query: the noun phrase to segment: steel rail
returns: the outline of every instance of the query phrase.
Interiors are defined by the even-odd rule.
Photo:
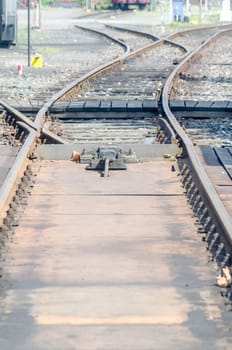
[[[106,27],[109,27],[118,30],[122,31],[126,31],[150,38],[155,41],[157,45],[168,44],[173,45],[179,48],[185,52],[185,54],[182,58],[178,60],[178,63],[183,60],[190,54],[190,50],[183,45],[177,42],[172,40],[172,39],[176,38],[181,35],[194,32],[201,31],[206,31],[210,29],[232,28],[232,24],[201,27],[193,28],[175,32],[175,33],[171,34],[166,37],[161,39],[154,35],[143,31],[139,31],[129,28],[120,26],[116,26],[111,24],[105,24]],[[137,55],[141,49],[143,52],[143,48],[134,51],[129,55],[129,58],[133,57],[133,55]],[[151,43],[149,48],[153,48],[154,43]],[[147,49],[150,45],[143,47]]]
[[[24,116],[21,112],[10,106],[6,103],[2,101],[0,101],[0,105],[2,105],[7,112],[12,115],[14,115],[15,120],[18,121],[25,123],[29,127],[35,130],[36,130],[36,126],[35,126],[33,121],[32,121],[28,118]]]
[[[110,24],[103,24],[107,27],[108,27],[121,31],[125,31],[129,32],[152,39],[156,43],[163,44],[165,43],[170,44],[176,46],[188,54],[189,50],[184,46],[183,45],[173,41],[169,37],[169,35],[167,38],[161,39],[154,35],[146,32],[144,31],[140,31],[132,29],[125,27],[117,26]],[[132,52],[134,53],[138,53],[139,51],[144,49],[142,48],[134,51]],[[151,42],[150,47],[153,48],[154,43],[152,43]],[[149,44],[144,47],[145,48],[147,49],[149,46]]]
[[[48,121],[44,123],[42,134],[43,140],[47,141],[45,143],[49,141],[52,141],[52,143],[59,144],[68,144],[68,142],[52,132],[52,131],[49,130],[51,125],[51,122]]]
[[[89,31],[98,35],[99,35],[103,36],[112,41],[118,44],[124,48],[125,52],[131,51],[130,50],[127,44],[123,41],[119,39],[113,37],[106,33],[102,32],[99,31],[92,28],[88,28],[84,26],[76,25],[74,26],[79,29]]]
[[[113,67],[114,66],[121,64],[126,57],[127,55],[128,54],[124,54],[124,55],[98,67],[92,70],[88,73],[87,73],[80,78],[74,81],[69,84],[63,89],[54,95],[53,95],[51,99],[47,101],[37,114],[35,120],[35,124],[36,128],[41,130],[44,119],[45,118],[48,111],[54,103],[62,97],[69,93],[72,89],[76,88],[82,84],[84,82]]]
[[[108,66],[111,67],[117,64],[119,64],[123,61],[125,56],[130,52],[130,50],[127,44],[104,33],[100,33],[94,29],[86,28],[82,26],[75,26],[83,30],[87,30],[104,36],[108,39],[115,42],[124,48],[125,53],[119,57],[113,60],[106,64],[102,65],[98,68],[94,69],[87,74],[83,76],[79,79],[75,81],[70,84],[65,88],[58,93],[53,96],[40,110],[37,115],[34,122],[31,121],[21,113],[7,104],[2,101],[0,103],[5,109],[12,113],[21,121],[22,121],[30,127],[34,129],[39,131],[42,123],[42,119],[43,119],[47,112],[49,107],[59,98],[77,85],[90,78],[102,72],[108,68]],[[50,137],[50,133],[47,129],[43,131]],[[57,141],[59,139],[56,137]]]
[[[10,106],[6,103],[0,100],[0,105],[2,105],[7,112],[15,119],[16,125],[22,129],[27,135],[25,140],[17,155],[14,163],[10,169],[1,187],[0,194],[0,223],[2,226],[7,209],[15,194],[19,180],[22,177],[27,165],[29,164],[29,156],[33,149],[38,137],[37,129],[33,122],[28,118],[14,108]]]
[[[170,95],[171,89],[175,81],[182,70],[187,68],[190,66],[191,62],[193,62],[202,51],[209,46],[223,35],[228,32],[232,32],[232,29],[228,29],[230,30],[226,30],[218,32],[213,35],[208,39],[201,45],[193,51],[182,61],[180,65],[178,65],[174,71],[173,71],[169,77],[169,81],[168,79],[170,85],[168,90],[169,96],[168,96],[170,99]]]
[[[177,31],[171,34],[164,38],[164,42],[169,43],[183,49],[186,53],[186,55],[189,54],[189,50],[184,46],[170,39],[173,39],[181,35],[201,31],[206,31],[210,29],[217,29],[222,30],[226,28],[232,28],[232,24],[227,24],[225,25],[219,25],[203,26],[195,28],[187,29],[186,29],[182,31]],[[125,27],[113,25],[111,24],[103,24],[107,27],[121,31],[127,31],[139,35],[147,37],[155,41],[161,41],[163,40],[154,35],[150,33],[144,31],[140,31],[133,29]]]
[[[73,89],[78,87],[86,81],[94,77],[103,72],[108,70],[117,65],[119,65],[126,60],[143,53],[148,50],[166,43],[179,47],[186,54],[183,56],[183,60],[190,52],[182,45],[175,42],[171,41],[169,37],[162,39],[157,40],[153,43],[149,44],[144,47],[131,52],[130,53],[130,49],[126,43],[111,36],[105,33],[89,28],[82,26],[75,26],[78,28],[88,31],[92,32],[98,35],[102,35],[112,40],[125,48],[125,53],[117,58],[92,70],[80,78],[74,81],[69,84],[63,89],[57,93],[48,101],[44,105],[39,111],[36,116],[34,124],[41,134],[41,131],[43,134],[43,123],[45,122],[46,116],[49,110],[53,104],[67,94]],[[57,142],[57,138],[54,133],[54,142]],[[49,134],[49,139],[51,139],[52,133],[51,131]],[[47,128],[46,131],[44,129],[44,133],[47,133]],[[128,27],[124,30],[128,31]],[[123,30],[121,26],[121,30]]]
[[[104,23],[105,27],[106,27],[118,30],[119,31],[126,31],[130,33],[133,33],[139,36],[144,36],[151,39],[151,40],[156,41],[160,38],[150,33],[148,33],[144,31],[140,31],[133,29],[125,27],[113,25],[112,24],[108,24]]]
[[[96,12],[96,11],[88,13],[85,13],[76,17],[78,19],[82,19],[91,18],[93,17],[97,19],[102,17],[102,18],[106,17],[110,17],[110,16],[119,14],[119,12],[116,10],[102,10],[99,12],[100,11]],[[122,13],[120,13],[120,17],[121,16],[124,14]]]
[[[180,125],[171,111],[169,105],[169,98],[174,82],[181,70],[189,65],[193,59],[195,59],[200,52],[225,33],[232,30],[226,30],[215,34],[215,35],[210,38],[198,48],[191,53],[183,62],[179,64],[177,68],[171,73],[166,82],[163,89],[162,96],[162,102],[163,110],[170,124],[176,132],[177,137],[180,141],[188,157],[198,182],[208,203],[209,203],[218,222],[223,230],[225,236],[229,242],[231,248],[232,246],[232,219],[231,217],[225,208],[214,187],[204,169],[196,152],[193,144]]]
[[[27,134],[26,140],[19,151],[14,162],[7,175],[1,187],[0,194],[0,225],[3,225],[3,221],[6,216],[6,212],[15,194],[19,181],[22,177],[24,173],[29,162],[29,158],[30,154],[34,147],[36,141],[36,137],[37,133],[33,128],[31,128],[26,124],[22,122],[16,122]]]
[[[175,38],[181,35],[181,34],[185,34],[203,31],[206,31],[210,29],[216,29],[223,30],[227,28],[230,29],[232,28],[232,24],[226,24],[222,25],[215,25],[205,26],[195,27],[197,28],[186,29],[180,32],[177,31],[169,35],[168,38],[171,39]]]
[[[124,53],[118,57],[105,64],[103,64],[96,68],[85,74],[80,78],[74,81],[69,84],[63,89],[59,91],[59,92],[52,96],[52,98],[47,101],[39,111],[36,116],[34,123],[40,134],[43,133],[43,125],[45,121],[46,116],[49,110],[54,103],[73,89],[79,86],[84,82],[93,77],[113,67],[113,66],[120,65],[128,55],[130,51],[128,45],[121,41],[107,34],[97,31],[93,29],[80,26],[75,26],[78,28],[95,33],[96,34],[104,36],[119,44],[120,46],[124,47]],[[52,134],[50,131],[49,135],[50,139]],[[54,134],[55,143],[57,138]],[[45,134],[48,130],[44,130]]]
[[[0,196],[0,211],[1,215],[0,219],[3,219],[4,213],[12,198],[19,178],[23,173],[28,162],[28,157],[34,147],[36,141],[41,134],[46,115],[52,104],[65,94],[82,82],[120,63],[130,56],[131,58],[135,53],[129,53],[128,47],[125,53],[116,59],[104,64],[88,73],[81,78],[73,82],[52,97],[39,111],[34,122],[33,122],[22,114],[2,101],[0,103],[9,113],[13,114],[18,121],[18,125],[26,131],[28,135],[24,144],[17,155],[16,160],[2,186]],[[55,136],[54,139],[51,131],[50,133],[45,126],[44,131],[45,137],[53,139],[58,143],[66,143],[65,141]],[[166,40],[159,40],[147,47],[150,48],[162,44]],[[140,49],[135,52],[140,53],[146,49]],[[120,45],[125,46],[125,43],[121,42]],[[117,42],[117,39],[113,40]]]
[[[102,73],[103,72],[108,70],[115,66],[122,64],[125,60],[133,57],[140,54],[144,53],[145,51],[164,44],[170,42],[165,39],[161,39],[154,42],[142,48],[136,50],[132,52],[130,52],[129,46],[125,43],[117,39],[112,37],[112,40],[120,45],[125,47],[125,53],[117,58],[92,70],[84,75],[80,78],[74,81],[69,84],[63,89],[54,95],[53,95],[51,99],[47,101],[37,114],[34,123],[37,129],[40,130],[40,133],[43,133],[43,124],[45,121],[46,116],[49,110],[53,104],[67,94],[73,89],[76,88],[86,81]],[[110,35],[88,28],[80,26],[76,27],[93,32],[99,35],[102,35],[110,39],[111,37]],[[185,52],[188,50],[180,44],[173,42],[169,43],[178,47]],[[57,142],[57,138],[54,134],[54,141]],[[49,136],[50,140],[52,135],[50,131]]]

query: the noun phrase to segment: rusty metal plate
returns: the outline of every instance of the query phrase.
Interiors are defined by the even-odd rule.
[[[230,329],[224,318],[219,291],[215,285],[215,271],[213,265],[209,264],[204,244],[198,235],[191,211],[182,192],[176,172],[172,172],[170,161],[157,160],[141,164],[129,164],[127,171],[110,172],[110,178],[101,178],[97,172],[86,172],[84,166],[66,161],[43,161],[35,185],[21,221],[5,254],[0,296],[0,343],[1,349],[40,350],[110,350],[143,350],[176,348],[184,350],[211,349],[229,348],[231,343]]]

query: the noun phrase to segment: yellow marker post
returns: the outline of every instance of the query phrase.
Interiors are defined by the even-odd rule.
[[[32,58],[31,63],[31,65],[37,68],[42,68],[43,64],[43,59],[41,55],[36,53]]]

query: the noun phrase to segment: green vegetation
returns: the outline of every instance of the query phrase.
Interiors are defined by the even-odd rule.
[[[50,5],[54,3],[56,1],[54,0],[41,0],[41,5],[44,6]]]
[[[62,50],[62,48],[58,47],[49,47],[43,46],[45,47],[40,47],[37,51],[39,52],[37,53],[46,54],[56,54],[61,52]]]
[[[219,8],[211,7],[213,8],[207,9],[202,9],[201,18],[200,17],[200,13],[199,6],[193,5],[192,4],[191,8],[190,25],[191,23],[194,24],[214,24],[218,23],[220,17]]]
[[[111,0],[97,0],[96,3],[96,8],[97,10],[101,10],[108,9],[112,4]],[[54,4],[57,1],[53,0],[41,0],[41,5],[44,7]],[[75,1],[79,7],[85,6],[86,2],[86,0],[75,0]]]
[[[219,7],[215,7],[205,8],[203,5],[200,13],[200,9],[199,5],[195,5],[191,4],[190,13],[189,19],[186,15],[187,13],[187,9],[185,4],[183,7],[184,21],[182,22],[173,22],[169,24],[172,28],[180,29],[194,25],[195,25],[203,24],[201,25],[213,24],[211,25],[218,23],[220,18],[220,9]],[[166,2],[162,4],[158,4],[153,12],[154,13],[160,13],[162,17],[162,15],[169,14],[170,10],[169,6]]]
[[[187,10],[185,3],[183,7],[183,11],[185,18],[184,22],[173,22],[169,25],[173,28],[179,29],[193,25],[197,25],[202,24],[202,25],[218,23],[220,15],[220,6],[213,0],[210,7],[206,8],[203,1],[200,15],[200,6],[196,2],[194,5],[193,0],[190,0],[190,11],[191,9],[190,18],[186,17]],[[144,11],[141,11],[141,16],[146,16],[150,17],[153,14],[157,15],[158,13],[160,16],[160,22],[167,25],[169,22],[170,4],[169,0],[150,0],[150,5],[147,5]],[[95,0],[96,4],[95,10],[104,10],[109,8],[113,5],[111,0]],[[40,0],[43,7],[45,7],[54,4],[57,0]],[[75,0],[77,7],[85,7],[86,3],[86,0]],[[130,6],[130,9],[137,12],[138,10],[137,6]],[[92,5],[94,4],[94,0],[91,0]]]
[[[97,0],[96,9],[97,10],[101,10],[108,9],[112,4],[111,0],[99,0],[98,2]]]
[[[28,32],[26,27],[24,28],[19,28],[18,31],[18,36],[17,40],[19,45],[27,45],[27,40]],[[48,35],[47,35],[40,31],[36,30],[31,30],[30,33],[31,42],[33,43],[33,41],[35,42],[41,40],[41,38],[45,39],[46,40],[48,39]]]
[[[44,6],[48,6],[53,4],[57,1],[55,0],[41,0],[41,5]],[[75,0],[77,4],[82,5],[82,3],[86,2],[84,1],[86,0]]]
[[[27,44],[27,40],[28,32],[26,27],[24,28],[18,28],[18,36],[17,40],[19,45],[25,45]],[[31,40],[36,40],[41,37],[41,33],[37,31],[32,31],[30,32]]]

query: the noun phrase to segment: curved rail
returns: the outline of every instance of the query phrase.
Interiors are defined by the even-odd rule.
[[[53,104],[62,97],[71,92],[75,88],[81,87],[79,86],[89,79],[94,77],[101,73],[110,69],[115,66],[120,65],[124,61],[137,55],[144,53],[145,51],[166,43],[169,43],[181,49],[186,53],[187,49],[180,44],[163,39],[154,41],[155,42],[148,45],[144,47],[131,52],[127,44],[122,41],[112,37],[108,34],[97,31],[96,30],[80,26],[76,26],[79,28],[90,31],[97,34],[102,35],[112,40],[125,48],[125,53],[117,58],[98,67],[94,69],[80,78],[74,81],[67,86],[52,97],[40,110],[37,115],[35,119],[35,123],[36,127],[42,131],[42,125],[45,120],[46,115]],[[54,141],[57,142],[57,138],[54,134]],[[49,133],[50,140],[52,133]]]
[[[6,216],[6,212],[14,196],[16,191],[19,184],[20,179],[22,178],[27,166],[29,163],[29,157],[34,146],[36,142],[37,136],[37,132],[32,122],[25,117],[19,112],[9,106],[0,100],[0,104],[9,112],[16,122],[16,126],[21,129],[25,136],[25,140],[16,157],[16,159],[13,165],[10,169],[1,187],[0,196],[0,225],[3,226],[3,221]]]
[[[13,115],[15,120],[21,122],[25,123],[27,126],[35,130],[36,130],[36,126],[35,126],[33,121],[32,121],[28,118],[24,116],[21,112],[10,106],[6,103],[2,101],[0,101],[0,105],[2,105],[7,112],[12,115]]]
[[[171,44],[178,47],[185,52],[183,59],[188,55],[188,50],[182,45],[175,42],[169,40],[169,37],[165,39],[156,40],[155,42],[148,45],[133,52],[130,52],[129,48],[124,42],[99,31],[81,26],[75,26],[81,29],[90,31],[99,35],[102,35],[124,47],[125,53],[117,58],[113,60],[94,69],[80,78],[72,82],[67,86],[63,89],[54,95],[40,110],[37,115],[35,121],[35,125],[37,129],[42,129],[42,125],[45,120],[46,115],[50,107],[58,100],[62,97],[71,92],[72,89],[80,87],[84,82],[93,77],[107,70],[113,68],[111,67],[121,64],[125,60],[133,57],[137,55],[141,54],[146,50],[148,50],[160,45],[167,43]],[[123,30],[121,26],[119,30]],[[128,28],[124,29],[125,30],[128,31]],[[140,34],[144,36],[144,33]]]
[[[171,74],[167,80],[164,86],[162,96],[162,104],[164,112],[167,117],[170,124],[175,131],[177,136],[176,138],[180,141],[182,146],[187,154],[193,170],[198,183],[199,183],[204,196],[209,204],[220,226],[223,230],[224,234],[230,245],[232,248],[232,220],[229,214],[223,205],[213,185],[209,179],[200,161],[198,156],[195,151],[193,144],[189,137],[187,136],[182,128],[171,111],[169,107],[169,98],[174,81],[181,70],[189,65],[194,58],[199,54],[199,51],[201,51],[208,46],[215,40],[219,38],[219,37],[229,30],[227,30],[215,34],[214,36],[209,39],[197,49],[188,56]]]
[[[144,31],[139,31],[129,28],[118,26],[105,24],[105,26],[111,28],[122,31],[126,31],[132,33],[152,39],[155,43],[156,44],[163,44],[165,43],[173,45],[179,48],[184,51],[187,55],[189,51],[184,45],[178,43],[171,40],[170,41],[169,35],[167,38],[161,39],[154,35],[146,32]],[[134,51],[135,52],[132,52],[137,54],[140,50],[147,49],[150,47],[153,48],[154,43],[149,44],[151,45],[146,45],[145,47]]]
[[[215,29],[224,30],[226,28],[232,28],[232,24],[227,24],[223,25],[216,25],[206,26],[202,27],[202,26],[194,28],[188,29],[186,29],[180,32],[177,31],[169,35],[168,38],[171,39],[175,38],[181,34],[185,34],[195,32],[207,30],[211,29]]]
[[[151,40],[156,41],[160,39],[156,36],[150,33],[148,33],[144,31],[140,31],[129,28],[124,27],[120,26],[118,26],[110,24],[104,24],[105,26],[106,27],[118,30],[119,31],[128,31],[129,33],[133,33],[140,36],[144,36],[151,39]]]
[[[164,90],[168,93],[168,98],[170,97],[170,93],[173,85],[179,74],[182,70],[187,68],[191,63],[200,53],[201,52],[215,41],[221,36],[225,33],[228,32],[232,31],[232,29],[228,29],[230,30],[219,31],[221,32],[216,33],[202,44],[201,46],[196,49],[183,60],[181,64],[177,66],[177,67],[172,73],[169,77],[166,83],[166,86],[164,86]]]
[[[131,50],[130,49],[126,43],[107,34],[108,33],[99,32],[99,31],[92,28],[88,28],[83,26],[77,25],[75,25],[75,27],[83,30],[89,31],[98,35],[99,35],[103,36],[112,41],[123,47],[126,53],[127,53]]]
[[[43,124],[49,109],[53,103],[89,78],[93,77],[102,72],[119,64],[126,59],[131,57],[144,51],[168,41],[164,39],[148,45],[146,48],[140,49],[133,53],[129,53],[128,47],[125,53],[116,59],[93,70],[79,79],[73,82],[52,97],[42,108],[36,116],[34,123],[17,111],[2,102],[1,104],[11,113],[15,115],[17,120],[19,120],[18,125],[28,134],[25,142],[18,154],[14,165],[9,173],[1,191],[0,200],[1,220],[4,219],[6,208],[13,196],[18,180],[22,175],[29,160],[28,157],[33,148],[38,137],[44,132],[45,136],[53,139],[53,134],[46,129],[43,130]],[[192,143],[179,124],[170,110],[168,101],[169,99],[169,94],[173,84],[173,81],[182,67],[188,64],[197,54],[198,50],[196,50],[186,58],[168,78],[163,90],[162,98],[163,108],[168,118],[169,122],[182,144],[188,156],[192,166],[195,171],[195,175],[206,198],[211,207],[216,214],[217,219],[223,229],[228,240],[232,246],[232,224],[231,219],[221,202],[215,190],[203,168],[195,151]],[[212,42],[212,37],[202,45],[202,49]],[[66,143],[61,138],[54,137],[57,143]],[[215,38],[223,34],[223,31],[212,36]],[[173,133],[169,130],[173,143],[175,139]],[[122,42],[119,44],[126,47],[125,43]],[[177,44],[180,48],[182,45]]]
[[[74,81],[69,84],[63,89],[57,93],[48,101],[45,104],[40,110],[37,115],[35,119],[35,125],[37,129],[41,132],[43,123],[45,120],[46,115],[50,107],[59,99],[63,96],[69,93],[73,88],[80,86],[84,82],[89,79],[117,65],[121,64],[128,55],[130,51],[128,45],[123,42],[104,33],[95,30],[80,26],[75,26],[77,27],[87,31],[87,30],[99,35],[102,35],[124,47],[125,52],[120,56],[113,60],[94,69],[80,78]],[[58,139],[55,136],[54,139]]]

